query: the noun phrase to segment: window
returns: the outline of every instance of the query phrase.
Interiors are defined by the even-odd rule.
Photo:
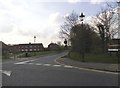
[[[33,51],[31,48],[30,51]]]
[[[24,51],[24,49],[20,50],[23,51]]]
[[[28,51],[28,49],[25,49],[25,51]]]

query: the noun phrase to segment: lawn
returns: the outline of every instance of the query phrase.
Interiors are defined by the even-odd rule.
[[[110,56],[109,54],[85,54],[84,62],[85,61],[86,62],[90,62],[103,63],[118,63],[118,56],[116,56],[116,54]],[[81,61],[82,61],[81,55],[79,53],[75,52],[71,52],[69,55],[70,58],[74,60]],[[120,60],[120,59],[119,58],[119,60]]]
[[[6,54],[2,55],[2,59],[6,59],[15,58],[23,58],[35,56],[41,55],[54,54],[62,52],[63,51],[42,51],[40,52],[23,52],[13,53],[15,54],[11,53],[4,53]]]
[[[33,52],[23,53],[17,57],[20,57],[18,58],[29,57],[41,55],[54,54],[58,52],[55,51],[44,51],[40,52]],[[27,54],[27,55],[26,56],[26,54]]]
[[[0,57],[2,59],[9,59],[10,57],[9,53],[4,53],[6,54],[2,54]]]
[[[31,52],[30,55],[31,56],[43,55],[55,53],[55,51],[44,51],[42,52]]]

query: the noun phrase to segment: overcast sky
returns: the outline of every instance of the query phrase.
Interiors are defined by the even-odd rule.
[[[95,16],[100,10],[100,8],[105,6],[105,3],[100,1],[104,1],[102,0],[86,0],[86,2],[82,2],[82,0],[59,0],[61,1],[55,0],[32,0],[0,0],[0,41],[2,41],[7,44],[14,44],[29,43],[29,42],[33,43],[34,41],[34,36],[36,36],[36,42],[39,43],[43,43],[43,44],[46,48],[48,44],[52,42],[62,41],[61,40],[59,37],[59,34],[60,26],[63,22],[64,20],[64,16],[68,15],[69,14],[74,10],[75,12],[79,14],[82,12],[86,15],[86,18],[90,18],[91,16]]]

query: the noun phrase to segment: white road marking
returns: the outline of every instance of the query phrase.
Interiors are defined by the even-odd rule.
[[[32,62],[36,60],[30,60]]]
[[[45,66],[51,66],[51,64],[42,64]]]
[[[76,67],[72,66],[77,69],[90,71],[98,72],[111,74],[116,74],[116,75],[120,74],[120,73],[116,72],[111,72],[99,70],[90,69],[84,68]]]
[[[61,67],[63,65],[52,65],[55,67]]]
[[[25,64],[29,62],[32,62],[39,59],[34,59],[36,60],[31,60],[23,61],[15,63],[13,64]]]
[[[16,64],[26,64],[27,62],[31,62],[29,61],[22,61],[24,62],[13,63]]]
[[[73,66],[66,65],[63,67],[68,68],[73,68]]]
[[[33,63],[27,63],[31,65],[31,64],[35,64]]]
[[[34,65],[43,65],[41,63],[37,63]]]
[[[0,72],[1,72],[6,75],[9,76],[11,76],[12,71],[11,73],[11,71],[0,70]]]

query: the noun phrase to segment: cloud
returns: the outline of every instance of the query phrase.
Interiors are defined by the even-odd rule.
[[[37,42],[41,42],[46,46],[52,41],[56,42],[57,40],[58,42],[58,32],[60,24],[63,22],[63,16],[58,12],[56,12],[48,14],[48,16],[44,16],[45,13],[46,15],[46,10],[43,5],[43,4],[38,5],[38,1],[36,0],[32,1],[32,3],[24,0],[10,0],[4,1],[6,0],[0,0],[0,5],[2,8],[0,7],[0,36],[1,34],[0,39],[1,40],[8,44],[13,44],[26,43],[33,42],[33,36],[37,36]]]
[[[89,0],[91,1],[87,0],[85,1],[88,1],[92,4],[100,4],[104,2],[116,2],[118,0]]]
[[[69,3],[73,3],[74,4],[80,2],[82,0],[68,0]]]
[[[91,0],[91,2],[90,0],[91,4],[102,4],[100,3],[105,2],[105,0]]]
[[[11,19],[9,19],[6,17],[7,18],[2,19],[4,18],[0,18],[0,33],[8,33],[12,31],[13,31],[13,27],[14,25]]]

